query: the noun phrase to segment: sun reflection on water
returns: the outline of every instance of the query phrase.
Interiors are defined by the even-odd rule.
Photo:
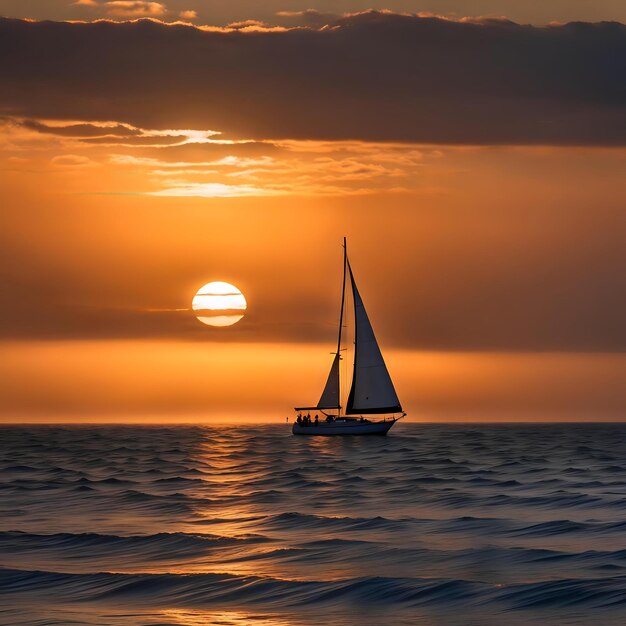
[[[171,620],[177,626],[252,626],[299,626],[305,623],[299,620],[295,621],[293,616],[277,615],[265,615],[236,611],[221,611],[217,612],[213,611],[171,609],[162,612],[162,616]]]

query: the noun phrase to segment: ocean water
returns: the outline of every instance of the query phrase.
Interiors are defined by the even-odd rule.
[[[222,626],[375,625],[614,625],[626,623],[626,425],[425,425],[399,423],[386,438],[313,438],[292,436],[287,425],[203,427],[57,426],[4,427],[0,429],[0,623],[10,625]]]

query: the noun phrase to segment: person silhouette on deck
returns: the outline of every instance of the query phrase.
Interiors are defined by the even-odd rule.
[[[318,426],[319,417],[318,414],[315,414],[314,420],[315,422],[315,426]]]

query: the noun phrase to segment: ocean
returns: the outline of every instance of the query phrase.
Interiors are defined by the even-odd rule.
[[[293,437],[287,424],[252,426],[8,426],[0,428],[0,624],[15,626],[135,626],[304,626],[326,624],[336,626],[577,625],[626,623],[626,424],[433,425],[401,422],[386,437],[340,438]]]

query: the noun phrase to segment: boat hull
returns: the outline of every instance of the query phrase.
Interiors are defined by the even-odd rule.
[[[318,425],[312,424],[306,426],[294,423],[292,429],[293,435],[325,436],[367,435],[374,435],[385,436],[398,419],[392,419],[375,422],[361,422],[357,420],[351,420],[347,421],[337,420],[333,422],[320,422]]]

